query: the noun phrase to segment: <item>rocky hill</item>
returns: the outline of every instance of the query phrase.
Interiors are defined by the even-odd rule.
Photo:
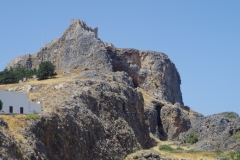
[[[51,61],[56,67],[58,71],[58,78],[41,81],[33,80],[19,84],[1,85],[0,89],[28,93],[30,101],[40,101],[43,108],[43,113],[39,115],[30,123],[26,123],[14,133],[14,125],[7,126],[10,122],[9,117],[2,117],[0,131],[3,143],[8,144],[0,148],[5,151],[0,156],[6,159],[54,159],[123,159],[128,155],[138,150],[151,148],[157,145],[157,141],[175,140],[178,145],[185,143],[191,133],[195,133],[199,140],[195,148],[199,150],[208,150],[216,148],[223,149],[230,148],[236,150],[240,149],[239,141],[234,141],[230,138],[240,131],[238,115],[233,120],[218,114],[208,117],[194,111],[189,107],[184,105],[180,88],[181,81],[179,73],[174,64],[164,53],[152,51],[144,51],[128,48],[118,48],[110,43],[104,43],[98,37],[98,30],[87,26],[85,22],[78,20],[71,20],[71,25],[66,29],[61,37],[45,45],[37,53],[20,56],[16,58],[8,64],[7,68],[21,66],[31,69],[37,68],[42,61]],[[153,154],[157,159],[161,157],[156,152],[136,155],[139,159]]]

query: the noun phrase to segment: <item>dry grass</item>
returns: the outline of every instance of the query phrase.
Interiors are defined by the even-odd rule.
[[[22,143],[24,142],[24,138],[22,134],[22,131],[23,133],[25,127],[30,123],[26,121],[26,115],[0,115],[0,119],[1,118],[8,124],[9,128],[9,130],[5,130],[5,132],[9,132],[8,135],[12,135],[18,142]]]
[[[65,76],[63,74],[64,70],[58,70],[57,72],[58,74],[56,78],[53,78],[39,81],[36,79],[30,78],[27,82],[12,84],[4,85],[0,85],[0,90],[6,90],[17,87],[22,88],[27,85],[35,86],[39,88],[38,89],[33,91],[32,90],[28,93],[29,99],[29,101],[34,102],[41,102],[42,106],[42,109],[48,112],[52,112],[54,108],[59,107],[61,102],[64,100],[68,99],[71,95],[70,93],[61,88],[58,89],[54,88],[58,85],[65,85],[70,87],[69,90],[71,90],[71,88],[76,76],[80,76],[79,71],[75,70],[74,73],[69,74],[71,75]]]
[[[186,147],[180,147],[187,151],[185,152],[179,151],[173,150],[175,151],[167,151],[159,150],[159,146],[162,145],[168,145],[175,149],[178,147],[175,145],[170,145],[173,143],[169,141],[159,141],[158,139],[158,145],[148,150],[153,150],[160,153],[162,156],[162,158],[171,158],[176,160],[180,160],[184,159],[189,160],[203,160],[201,159],[208,160],[214,160],[218,158],[220,159],[222,157],[230,157],[230,153],[226,152],[219,153],[212,151],[189,151],[194,148],[194,146]],[[125,160],[132,160],[132,156],[136,153],[138,152],[138,151],[136,152],[131,154],[126,157]]]
[[[64,70],[59,70],[56,78],[39,81],[35,79],[30,79],[26,82],[19,84],[0,85],[0,90],[5,90],[16,87],[22,87],[26,85],[41,86],[38,90],[29,92],[29,100],[35,102],[40,101],[44,110],[48,112],[52,112],[52,107],[56,107],[60,106],[60,102],[68,98],[72,95],[63,88],[57,89],[54,87],[61,84],[68,86],[68,90],[73,89],[74,85],[72,85],[75,80],[76,76],[80,76],[81,74],[79,70],[74,70],[67,76],[63,75]],[[165,157],[173,158],[178,159],[190,159],[197,160],[203,159],[210,160],[215,159],[219,157],[229,156],[229,154],[224,152],[218,155],[214,152],[190,152],[188,153],[184,152],[172,153],[174,152],[160,151],[159,149],[159,145],[171,145],[172,149],[178,147],[170,144],[173,142],[162,141],[158,140],[158,145],[150,149],[154,150],[158,152]],[[9,128],[8,135],[13,135],[18,142],[24,143],[25,140],[22,134],[25,128],[30,122],[26,120],[26,115],[0,115],[0,117],[8,124]],[[173,106],[162,101],[158,100],[150,93],[142,89],[138,88],[137,90],[142,93],[145,103],[145,107],[150,106],[152,100],[157,101],[165,105]],[[193,146],[189,147],[185,146],[180,146],[185,150],[189,150],[195,147]],[[106,75],[107,78],[111,79],[111,75]],[[125,159],[131,159],[131,154]],[[84,81],[89,79],[79,79],[77,80]]]
[[[166,102],[156,99],[152,94],[147,91],[145,91],[145,90],[141,88],[137,88],[137,91],[142,93],[144,100],[145,106],[144,107],[152,106],[151,105],[151,101],[155,101],[161,103],[165,105],[171,105],[166,103]]]

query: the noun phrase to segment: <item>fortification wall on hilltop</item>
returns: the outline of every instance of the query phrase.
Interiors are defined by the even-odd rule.
[[[87,26],[87,24],[85,22],[78,19],[74,20],[73,18],[71,21],[71,24],[78,24],[83,28],[89,31],[94,32],[94,33],[96,37],[97,39],[98,37],[98,27],[96,27],[92,29],[91,27]]]

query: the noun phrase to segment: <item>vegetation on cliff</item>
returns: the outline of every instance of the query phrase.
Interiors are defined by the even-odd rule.
[[[0,100],[0,112],[2,110],[3,104],[2,100]]]
[[[36,74],[37,72],[37,70],[35,69],[31,69],[29,70],[23,67],[18,67],[16,68],[4,69],[4,71],[0,72],[0,84],[8,84],[17,83],[24,78],[24,77],[29,78]]]
[[[43,79],[47,79],[48,77],[52,77],[56,75],[55,68],[55,67],[51,62],[47,61],[46,62],[42,62],[39,66],[39,67],[38,71],[36,68],[32,69],[27,69],[24,67],[20,67],[14,68],[10,67],[10,69],[7,68],[3,70],[5,71],[0,72],[0,84],[8,84],[17,83],[25,77],[27,78],[31,78],[35,75],[37,75],[38,79],[42,80]]]
[[[46,79],[49,77],[52,77],[58,74],[55,72],[55,67],[51,62],[47,61],[46,62],[42,62],[39,66],[39,69],[37,71],[37,76],[39,80]]]

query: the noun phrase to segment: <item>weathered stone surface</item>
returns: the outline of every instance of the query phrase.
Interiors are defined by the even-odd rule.
[[[166,138],[171,139],[172,139],[176,137],[182,132],[184,132],[190,129],[191,125],[190,120],[186,113],[183,112],[180,108],[176,107],[167,106],[163,106],[161,110],[161,120],[163,125],[163,129],[166,133],[167,132],[168,137]]]
[[[127,155],[137,150],[151,147],[154,143],[150,137],[149,133],[162,140],[167,140],[175,138],[180,134],[179,138],[183,143],[190,132],[196,132],[202,141],[197,144],[197,149],[210,149],[217,145],[207,141],[210,137],[214,141],[220,140],[208,135],[213,135],[222,137],[223,144],[219,147],[225,148],[231,146],[230,148],[238,148],[238,144],[230,140],[226,141],[227,138],[238,131],[226,128],[233,123],[236,127],[236,123],[221,115],[215,116],[221,118],[205,118],[200,114],[190,109],[190,107],[184,105],[180,88],[181,81],[180,76],[173,62],[164,54],[160,52],[150,51],[142,51],[135,49],[122,49],[114,47],[112,44],[104,43],[98,38],[97,29],[93,29],[89,27],[83,22],[79,20],[73,20],[71,24],[60,38],[56,39],[42,47],[40,51],[34,54],[22,56],[18,57],[8,64],[8,68],[13,67],[22,66],[28,68],[37,68],[42,61],[51,61],[58,69],[63,69],[63,76],[68,77],[72,77],[73,73],[79,71],[79,75],[74,78],[74,82],[69,81],[56,84],[36,85],[29,85],[14,87],[9,90],[23,92],[34,95],[29,97],[35,101],[41,101],[45,114],[42,118],[28,126],[24,134],[27,140],[28,147],[20,147],[21,151],[30,159],[122,159]],[[199,129],[207,123],[214,124],[213,131],[204,128],[204,134]],[[151,153],[145,153],[135,157],[148,159],[149,155],[156,156]],[[157,154],[156,159],[161,158]],[[41,88],[48,88],[46,91]],[[214,134],[216,129],[218,134]],[[142,89],[141,93],[137,90]]]
[[[231,112],[223,112],[225,113],[215,114],[210,116],[199,118],[201,117],[199,117],[188,132],[180,134],[179,138],[182,142],[186,141],[190,133],[194,133],[197,135],[199,142],[196,143],[196,150],[210,150],[214,149],[231,150],[239,150],[240,148],[240,139],[234,140],[233,141],[230,137],[240,131],[240,119],[238,115],[238,114]],[[235,115],[234,117],[236,116],[236,118],[227,118],[230,115]]]
[[[60,69],[77,67],[83,69],[87,68],[90,70],[98,70],[102,72],[107,72],[112,71],[112,67],[104,44],[101,40],[97,38],[96,33],[93,29],[89,27],[83,22],[77,19],[72,21],[71,25],[68,27],[60,38],[56,39],[42,47],[39,52],[32,55],[28,54],[29,55],[24,55],[16,58],[7,65],[8,68],[13,67],[22,66],[28,68],[38,68],[39,64],[43,61],[51,61],[56,67],[56,69]]]
[[[150,51],[141,51],[134,49],[125,49],[115,48],[112,44],[104,43],[99,39],[97,37],[97,31],[89,27],[83,22],[79,20],[72,20],[71,25],[66,30],[60,38],[56,39],[42,47],[40,51],[32,55],[25,55],[16,58],[8,64],[7,68],[21,66],[28,68],[38,68],[38,65],[43,61],[50,61],[55,65],[57,69],[65,69],[78,68],[82,70],[96,70],[100,72],[125,71],[132,77],[135,87],[139,87],[153,94],[157,98],[169,102],[173,104],[177,102],[183,105],[183,102],[180,87],[181,82],[179,74],[173,62],[164,54],[160,52]],[[65,72],[66,76],[67,76],[69,72]]]
[[[134,154],[132,157],[133,160],[163,160],[165,159],[161,158],[162,156],[159,154],[160,153],[153,150],[146,150],[144,151],[140,151]]]
[[[200,114],[198,114],[191,110],[184,110],[183,108],[175,106],[170,104],[162,103],[159,101],[153,101],[152,104],[154,104],[150,107],[146,107],[145,110],[145,120],[149,128],[149,130],[153,135],[161,140],[170,140],[176,138],[180,133],[188,131],[191,127],[192,124],[194,124],[196,117],[204,117]],[[192,115],[192,114],[197,114],[193,116]]]
[[[154,143],[150,137],[149,133],[142,114],[144,111],[142,94],[135,89],[131,78],[124,72],[116,72],[107,75],[109,79],[114,79],[114,81],[108,81],[105,75],[95,72],[93,76],[91,71],[85,71],[82,77],[76,78],[76,80],[65,88],[63,84],[64,90],[70,90],[73,94],[68,100],[64,100],[60,109],[59,107],[54,114],[44,116],[33,124],[26,130],[25,134],[28,139],[28,143],[32,145],[33,156],[28,158],[37,159],[36,157],[41,157],[45,159],[115,159],[122,159],[127,155],[137,150],[152,147]],[[77,79],[90,76],[92,76],[93,80],[80,81]],[[28,152],[23,149],[23,153]]]
[[[157,98],[169,102],[173,104],[177,102],[183,104],[182,96],[180,88],[181,81],[180,76],[173,62],[164,54],[160,52],[150,51],[141,51],[134,49],[125,49],[115,48],[112,44],[111,46],[107,45],[108,52],[112,59],[112,64],[115,71],[124,71],[128,73],[133,79],[135,86],[139,87],[153,94]]]
[[[191,107],[185,107],[179,103],[177,103],[173,105],[169,102],[165,102],[155,98],[154,95],[150,94],[150,93],[138,88],[139,92],[143,93],[144,103],[144,110],[145,120],[151,134],[157,138],[161,140],[170,140],[176,138],[181,132],[185,132],[195,123],[198,118],[199,117],[203,117],[203,115],[194,111],[189,108]]]
[[[23,157],[22,153],[19,148],[16,141],[11,137],[12,136],[6,133],[9,133],[8,126],[6,122],[5,123],[3,119],[0,119],[0,152],[0,158],[4,160],[12,160],[19,159]]]

